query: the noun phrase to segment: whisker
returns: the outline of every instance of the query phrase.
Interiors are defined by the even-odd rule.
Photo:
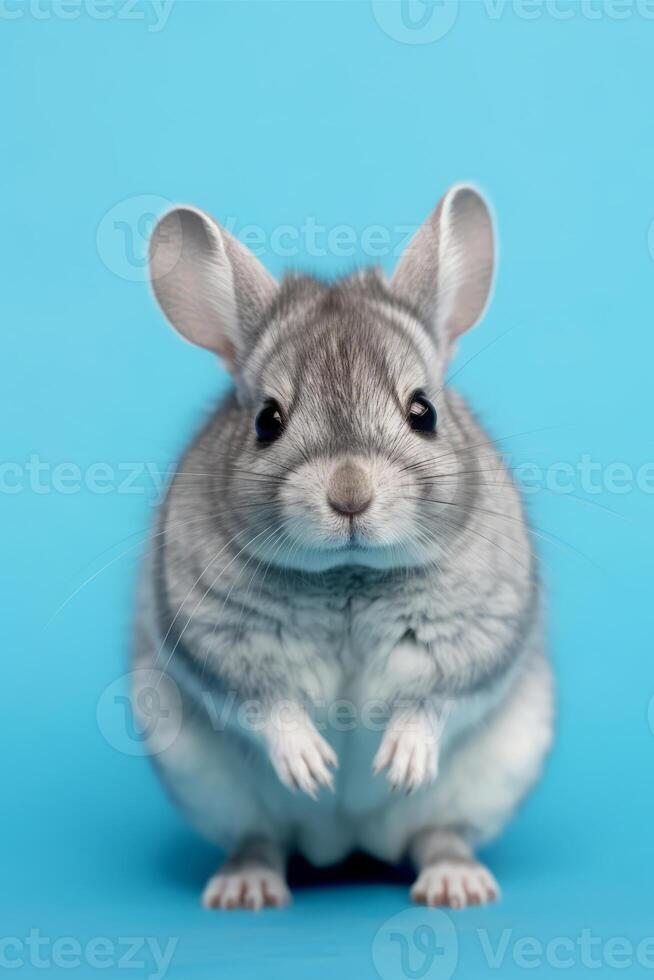
[[[475,505],[464,505],[436,498],[425,498],[432,502],[446,506],[453,507],[470,512],[476,512],[492,516],[501,520],[509,521],[524,529],[525,533],[573,553],[582,558],[605,575],[605,570],[595,562],[591,558],[569,543],[558,537],[537,527],[529,525],[521,518],[482,508]],[[512,540],[516,540],[498,528],[487,525],[480,525],[487,530],[493,530]]]
[[[210,584],[195,606],[178,636],[171,652],[161,672],[161,676],[163,676],[179,645],[187,628],[190,624],[193,617],[220,578],[238,558],[243,551],[264,534],[270,530],[270,525],[250,539],[231,559]],[[176,621],[184,605],[191,595],[193,591],[211,566],[230,544],[239,537],[240,531],[225,545],[216,553],[202,571],[193,584],[178,609],[169,626],[155,659],[155,666],[159,659]]]

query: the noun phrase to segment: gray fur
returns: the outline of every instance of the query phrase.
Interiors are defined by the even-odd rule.
[[[221,700],[234,695],[238,704],[254,699],[265,720],[280,701],[306,706],[314,721],[326,703],[350,694],[372,679],[392,718],[399,705],[434,705],[485,698],[495,706],[510,688],[521,658],[541,657],[538,578],[521,501],[498,452],[462,399],[443,384],[454,339],[481,316],[490,287],[493,258],[489,216],[477,193],[465,188],[452,191],[424,227],[390,283],[373,270],[330,284],[305,276],[289,276],[274,290],[243,250],[224,245],[226,232],[211,224],[209,257],[175,244],[187,256],[182,264],[202,262],[202,275],[184,268],[167,272],[168,290],[154,285],[166,313],[185,335],[227,356],[238,382],[186,452],[171,483],[153,543],[141,620],[155,608],[157,642],[140,640],[135,662],[169,672],[181,686],[196,719],[207,711],[206,693]],[[436,437],[412,432],[405,418],[414,391],[422,389],[437,407],[439,423]],[[268,397],[283,407],[286,429],[277,443],[257,444],[253,417]],[[373,497],[352,524],[327,503],[328,491],[344,498]],[[233,263],[214,290],[212,306],[187,293],[204,289],[215,258]],[[252,752],[267,751],[266,726],[262,737],[252,737]],[[445,240],[458,251],[454,259],[442,255]],[[255,302],[243,283],[258,283]],[[420,669],[402,668],[418,656]],[[162,223],[169,240],[170,217]]]

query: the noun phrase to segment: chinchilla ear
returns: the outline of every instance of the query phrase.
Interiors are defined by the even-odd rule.
[[[393,289],[415,307],[418,313],[434,333],[436,341],[451,347],[459,336],[476,324],[482,316],[490,296],[494,267],[495,245],[492,219],[489,207],[481,193],[474,186],[460,184],[450,189],[411,240],[394,273],[391,282]]]
[[[172,210],[161,218],[152,233],[149,252],[150,278],[155,295],[166,317],[179,333],[193,343],[213,351],[223,359],[229,369],[233,370],[239,359],[252,343],[263,313],[272,300],[277,290],[277,283],[255,256],[208,215],[195,208],[183,206]]]

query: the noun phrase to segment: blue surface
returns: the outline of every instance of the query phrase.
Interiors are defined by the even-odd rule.
[[[475,4],[409,10],[362,3],[177,3],[162,26],[152,5],[78,5],[1,4],[0,45],[3,85],[0,321],[2,325],[2,527],[3,667],[0,699],[3,762],[1,955],[24,963],[14,976],[43,975],[25,941],[33,929],[48,940],[39,953],[58,972],[86,978],[102,972],[88,950],[63,962],[55,938],[110,940],[104,975],[156,976],[151,954],[130,972],[123,938],[178,939],[168,978],[357,977],[401,978],[497,975],[488,953],[500,946],[501,976],[559,975],[554,956],[568,960],[567,976],[604,975],[627,963],[629,975],[651,975],[654,947],[635,947],[652,933],[652,669],[653,496],[638,469],[652,459],[654,145],[651,108],[654,23],[637,3]],[[226,382],[209,356],[182,344],[167,330],[144,285],[143,242],[151,213],[170,199],[197,202],[237,228],[255,224],[267,245],[261,257],[276,274],[286,264],[334,273],[372,259],[364,230],[381,223],[389,240],[380,259],[390,269],[402,227],[420,222],[450,182],[474,178],[489,192],[500,220],[501,268],[493,306],[483,326],[464,341],[456,378],[516,462],[581,465],[584,453],[599,465],[599,494],[577,473],[568,493],[545,490],[529,496],[550,597],[552,642],[559,690],[558,742],[544,781],[487,858],[505,889],[502,904],[451,916],[421,912],[387,923],[409,906],[405,883],[313,883],[298,890],[293,908],[278,913],[213,915],[198,908],[198,894],[216,856],[192,836],[165,799],[120,715],[101,695],[125,670],[137,557],[153,511],[154,481],[140,473],[130,493],[126,465],[136,462],[164,472]],[[347,223],[356,243],[350,256],[338,235],[326,245],[278,229],[307,227],[307,218],[328,229]],[[616,492],[613,462],[627,465],[628,491]],[[574,949],[533,947],[558,937]]]

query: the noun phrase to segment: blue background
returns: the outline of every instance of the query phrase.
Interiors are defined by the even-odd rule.
[[[217,857],[188,830],[164,797],[145,759],[132,756],[124,719],[101,695],[126,669],[135,574],[154,506],[152,481],[141,477],[136,492],[55,489],[51,468],[42,493],[25,468],[32,455],[53,466],[147,462],[164,473],[227,381],[210,356],[179,342],[148,295],[142,260],[148,213],[173,200],[191,201],[238,225],[257,224],[268,242],[261,258],[275,274],[286,264],[331,273],[368,261],[359,235],[373,223],[391,230],[420,222],[452,181],[474,179],[489,193],[499,217],[501,264],[493,305],[482,326],[464,341],[456,379],[515,461],[626,463],[635,471],[652,457],[653,261],[647,238],[654,213],[654,141],[651,105],[654,25],[635,4],[581,6],[559,0],[560,18],[542,5],[460,3],[454,11],[439,4],[403,23],[399,5],[375,11],[370,3],[177,2],[159,32],[145,3],[134,20],[117,3],[105,21],[72,4],[60,9],[5,3],[0,22],[2,196],[0,202],[2,461],[19,465],[3,472],[0,580],[2,599],[2,936],[26,937],[31,928],[48,937],[179,937],[169,977],[376,977],[372,957],[376,930],[409,905],[405,882],[305,880],[289,911],[222,915],[201,911],[197,897]],[[477,929],[488,929],[493,946],[511,929],[503,975],[523,976],[511,953],[518,937],[578,939],[585,927],[604,943],[617,936],[636,942],[652,934],[652,780],[654,741],[647,714],[652,693],[652,494],[642,491],[589,493],[576,481],[573,494],[542,492],[529,497],[548,590],[559,699],[558,741],[544,780],[502,838],[485,855],[505,890],[501,905],[454,914],[459,946],[457,978],[488,973]],[[358,236],[353,256],[307,254],[303,238],[288,261],[270,246],[270,235],[283,224],[301,228],[308,216],[328,228],[348,223]],[[407,976],[391,943],[382,980]],[[589,973],[578,956],[568,976]],[[559,972],[546,964],[531,971],[536,977]],[[80,966],[71,976],[93,976],[99,971]],[[428,977],[446,977],[437,958]],[[651,974],[635,963],[629,974]]]

